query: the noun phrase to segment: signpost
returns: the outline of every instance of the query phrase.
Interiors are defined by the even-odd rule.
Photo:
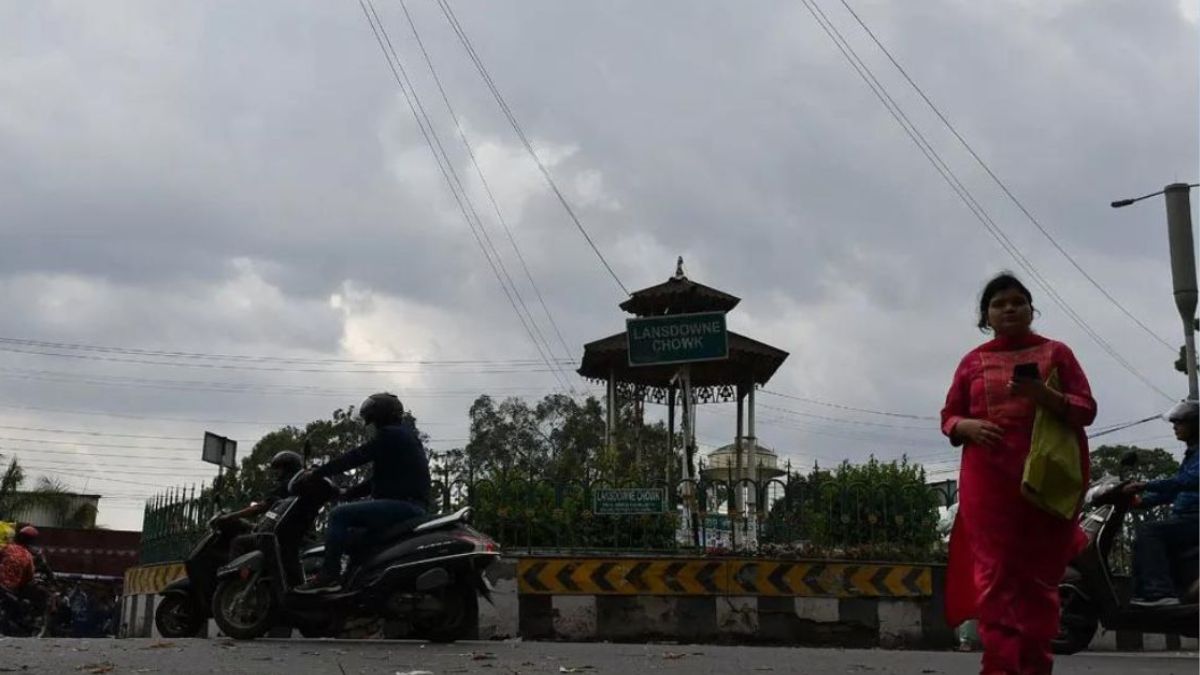
[[[633,318],[627,319],[627,334],[629,361],[630,366],[640,366],[676,364],[728,359],[728,338],[724,311]]]
[[[593,513],[597,515],[624,515],[657,514],[667,512],[665,488],[600,488],[593,491]]]
[[[237,441],[205,431],[202,454],[202,461],[215,464],[222,468],[235,468]]]

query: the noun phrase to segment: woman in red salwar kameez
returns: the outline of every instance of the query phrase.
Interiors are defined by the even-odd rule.
[[[1030,291],[1011,274],[1001,274],[988,283],[981,297],[979,328],[992,330],[994,339],[970,351],[958,366],[941,415],[942,429],[954,446],[963,445],[959,491],[960,504],[951,536],[946,593],[946,617],[951,626],[976,617],[984,650],[981,670],[985,674],[1043,675],[1052,671],[1050,644],[1058,632],[1059,612],[1058,584],[1069,561],[1080,551],[1084,540],[1075,520],[1066,520],[1036,508],[1020,494],[1024,465],[1030,449],[1035,409],[1041,406],[1077,429],[1085,484],[1088,479],[1088,455],[1084,428],[1095,419],[1096,406],[1083,370],[1067,346],[1031,332],[1034,311]],[[1015,365],[1036,363],[1039,378],[1014,377]],[[1043,382],[1053,370],[1058,372],[1059,390],[1052,389]]]

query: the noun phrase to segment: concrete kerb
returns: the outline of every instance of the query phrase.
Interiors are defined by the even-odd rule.
[[[777,560],[693,557],[581,556],[532,555],[519,558],[516,571],[518,595],[518,634],[525,639],[577,641],[643,642],[663,640],[698,643],[774,644],[905,649],[952,649],[960,645],[956,631],[946,624],[943,610],[945,569],[939,564],[898,564],[816,560]],[[1146,651],[1196,649],[1197,640],[1171,635],[1100,632],[1091,645],[1094,651],[1113,649]]]

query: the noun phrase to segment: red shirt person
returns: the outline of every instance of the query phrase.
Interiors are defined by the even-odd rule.
[[[38,536],[37,530],[31,526],[27,526],[20,529],[14,538],[13,542],[0,549],[0,586],[11,592],[17,592],[33,581],[35,568],[33,555],[28,547]]]
[[[1069,561],[1078,553],[1085,540],[1075,521],[1063,519],[1038,509],[1020,494],[1024,465],[1030,449],[1035,411],[1041,406],[1077,430],[1084,481],[1088,480],[1088,451],[1084,428],[1094,420],[1097,409],[1085,374],[1067,345],[1035,334],[1030,330],[1034,313],[1030,291],[1011,274],[1001,274],[987,284],[981,297],[979,327],[993,331],[994,339],[968,352],[957,368],[941,415],[942,429],[954,446],[963,445],[959,490],[960,504],[951,536],[946,595],[947,620],[952,626],[976,617],[984,647],[982,670],[983,674],[1045,675],[1052,671],[1051,641],[1058,633],[1059,609],[1058,585]],[[1016,365],[1036,363],[1039,378],[1013,377]],[[1043,380],[1056,370],[1060,390],[1051,389]]]

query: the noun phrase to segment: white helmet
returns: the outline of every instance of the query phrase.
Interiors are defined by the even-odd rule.
[[[1172,423],[1190,422],[1195,423],[1200,419],[1200,402],[1192,399],[1186,399],[1178,403],[1161,416],[1165,420]]]

